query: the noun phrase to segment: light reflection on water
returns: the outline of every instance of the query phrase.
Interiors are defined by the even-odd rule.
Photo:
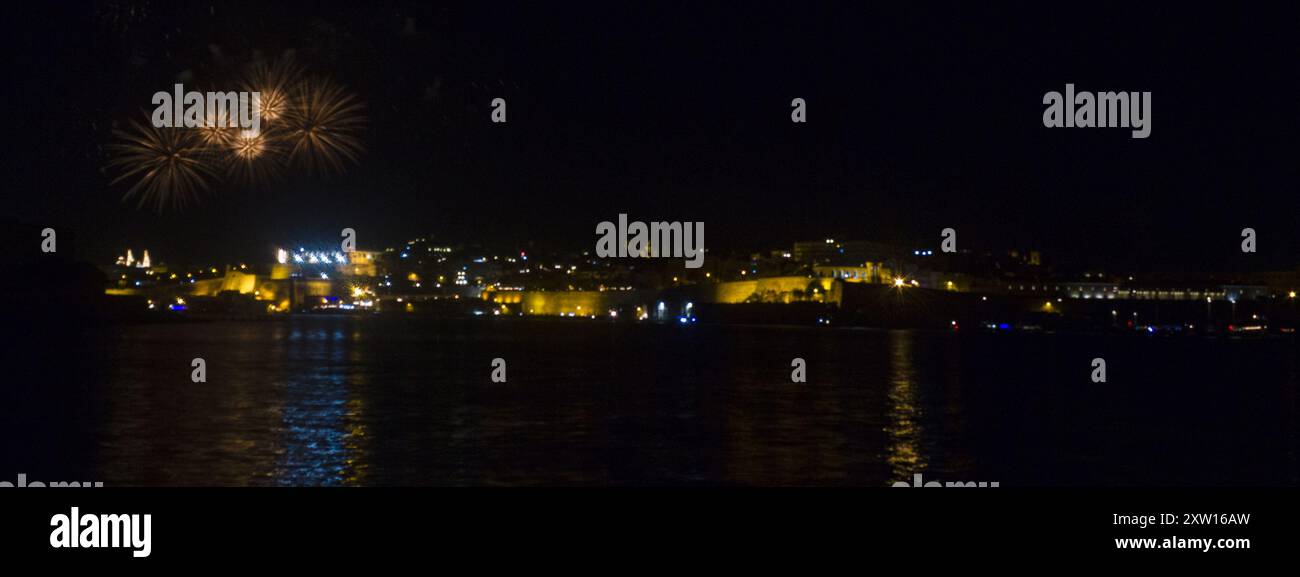
[[[888,400],[889,404],[889,423],[887,430],[889,437],[889,447],[887,460],[890,465],[892,478],[897,481],[910,481],[914,473],[925,473],[926,459],[921,449],[921,440],[923,429],[922,409],[918,403],[915,379],[914,357],[912,349],[914,332],[910,331],[892,331],[888,336],[890,368]]]
[[[363,483],[367,467],[361,447],[365,436],[363,401],[354,391],[364,387],[365,373],[348,370],[360,363],[359,349],[349,343],[359,337],[359,329],[347,337],[341,325],[330,330],[304,331],[294,328],[287,339],[285,357],[303,360],[317,368],[297,378],[287,378],[282,384],[282,438],[275,464],[274,481],[280,485],[297,486],[357,485]]]
[[[0,421],[5,428],[0,474],[21,472],[50,478],[97,479],[111,485],[302,485],[739,484],[885,486],[923,472],[928,480],[999,481],[1004,485],[1283,485],[1296,483],[1295,345],[1289,342],[852,330],[768,327],[662,326],[531,320],[435,321],[405,318],[296,317],[282,321],[127,326],[86,333],[72,357],[39,349],[24,352],[34,366],[6,390]],[[1087,383],[1091,357],[1106,355],[1113,383],[1103,389]],[[507,358],[509,383],[490,383],[491,358]],[[808,383],[790,383],[791,358],[807,359]],[[207,360],[208,382],[190,383],[190,358]]]

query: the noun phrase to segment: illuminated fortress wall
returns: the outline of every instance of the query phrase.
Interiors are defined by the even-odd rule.
[[[506,307],[505,312],[512,314],[520,312],[530,315],[603,315],[612,309],[640,307],[650,310],[658,301],[674,302],[674,311],[684,302],[728,304],[740,304],[750,302],[782,303],[805,302],[820,302],[839,306],[842,302],[842,281],[831,278],[815,278],[790,276],[688,286],[661,293],[653,291],[489,291],[484,293],[484,299],[496,305]]]
[[[644,291],[497,291],[483,294],[485,299],[497,305],[504,305],[509,314],[520,312],[532,315],[592,315],[606,315],[609,310],[638,305],[651,300],[651,296]]]
[[[842,292],[840,282],[832,278],[792,277],[765,278],[743,281],[724,282],[713,285],[702,285],[698,300],[705,303],[736,304],[748,302],[769,302],[786,303],[806,301],[821,302],[839,305],[842,300]]]
[[[188,294],[194,296],[215,296],[224,291],[233,291],[243,294],[255,293],[259,290],[258,276],[254,274],[244,273],[236,271],[228,271],[224,277],[216,279],[209,279],[199,280],[193,283],[179,285]],[[276,283],[262,283],[271,285]]]
[[[300,279],[276,278],[274,271],[270,277],[237,271],[228,271],[224,277],[200,280],[168,286],[141,288],[108,288],[106,294],[118,296],[136,295],[162,299],[181,297],[217,297],[223,292],[232,291],[242,295],[253,295],[256,300],[272,302],[281,310],[290,306],[290,283],[294,288],[295,302],[302,303],[310,299],[340,294],[332,280],[324,279]]]
[[[254,293],[257,289],[257,275],[244,273],[236,271],[229,271],[222,281],[220,291],[236,291],[242,294]]]

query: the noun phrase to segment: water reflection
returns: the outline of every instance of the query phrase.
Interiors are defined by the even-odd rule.
[[[280,441],[273,477],[274,483],[291,486],[361,485],[368,468],[362,448],[366,435],[366,428],[363,421],[365,401],[355,393],[364,387],[365,373],[348,369],[357,367],[360,361],[360,338],[349,338],[341,323],[331,329],[301,330],[295,326],[284,346],[285,364],[300,368],[301,372],[283,375]]]
[[[282,321],[130,326],[90,339],[73,367],[61,369],[66,356],[30,354],[32,385],[8,393],[23,412],[9,417],[8,450],[0,450],[0,473],[51,476],[56,465],[68,474],[119,485],[264,485],[721,484],[886,486],[921,472],[936,479],[997,480],[1004,486],[1066,484],[1294,484],[1296,347],[1289,341],[1244,342],[1202,339],[1118,341],[1106,337],[1024,336],[920,332],[654,326],[607,324],[581,330],[566,322],[417,322],[402,318],[297,317]],[[1132,378],[1144,386],[1102,389],[1070,386],[1091,357],[1071,357],[1063,352],[1107,348],[1108,359],[1143,371]],[[497,356],[510,359],[510,383],[488,381],[489,361]],[[791,351],[808,360],[809,383],[789,382]],[[208,382],[190,383],[190,359],[207,359]]]
[[[889,345],[888,420],[886,430],[889,440],[886,458],[894,481],[910,481],[914,473],[923,473],[927,465],[926,457],[921,448],[923,430],[922,419],[923,410],[919,402],[913,353],[914,335],[913,331],[890,331],[888,338]]]

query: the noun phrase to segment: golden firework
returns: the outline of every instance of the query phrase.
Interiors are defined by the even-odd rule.
[[[266,153],[268,148],[267,138],[265,133],[250,134],[241,134],[235,137],[232,142],[231,149],[235,157],[242,160],[251,161],[260,157]]]
[[[125,129],[115,129],[114,134],[118,141],[108,146],[111,156],[108,166],[122,171],[110,184],[134,179],[133,184],[123,196],[123,201],[136,197],[138,208],[150,203],[160,213],[168,204],[180,210],[196,199],[199,192],[206,190],[215,175],[210,165],[211,151],[205,144],[199,131],[182,128],[156,127],[151,123],[132,120]]]
[[[226,163],[226,174],[235,180],[248,185],[263,185],[277,177],[284,165],[282,146],[275,132],[265,128],[257,133],[246,131],[236,132],[228,146],[229,156]]]
[[[230,145],[237,135],[237,131],[232,128],[231,119],[228,111],[222,106],[215,109],[210,109],[205,112],[205,117],[202,126],[198,128],[200,138],[205,145],[216,148],[224,147]]]
[[[169,205],[180,210],[197,200],[199,192],[208,190],[213,183],[227,181],[248,185],[262,185],[281,176],[292,159],[312,173],[342,172],[348,162],[357,163],[363,148],[358,136],[366,121],[363,104],[343,87],[324,79],[308,79],[290,53],[271,62],[259,61],[248,67],[241,82],[245,91],[260,93],[259,106],[252,112],[261,123],[256,132],[237,125],[235,115],[244,113],[222,105],[205,111],[201,127],[156,128],[151,122],[130,121],[126,128],[113,130],[116,141],[109,146],[109,168],[120,171],[110,183],[131,182],[122,200],[135,199],[140,207],[150,205],[160,212]]]
[[[260,114],[264,120],[273,121],[281,119],[290,109],[293,103],[291,99],[302,74],[302,70],[292,57],[292,52],[272,62],[260,61],[250,66],[244,82],[245,90],[260,92]]]
[[[295,91],[294,105],[285,116],[285,137],[289,147],[291,158],[304,164],[310,172],[343,172],[345,162],[357,163],[363,147],[357,135],[365,123],[364,107],[356,98],[342,87],[322,79],[302,82]]]

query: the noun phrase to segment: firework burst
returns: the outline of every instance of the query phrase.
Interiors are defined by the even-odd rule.
[[[160,213],[168,204],[179,209],[196,200],[199,193],[206,190],[216,175],[211,167],[211,151],[204,143],[199,131],[180,128],[154,127],[151,123],[132,120],[125,129],[114,129],[114,135],[119,140],[108,147],[112,156],[108,166],[122,171],[110,184],[132,179],[136,181],[123,196],[123,202],[135,197],[138,208],[150,204]]]
[[[236,132],[227,146],[228,155],[226,159],[226,174],[235,181],[249,185],[258,186],[267,184],[278,177],[285,163],[283,144],[277,132],[264,128],[260,133]]]
[[[204,111],[203,125],[186,128],[159,128],[148,122],[130,121],[126,128],[112,131],[116,141],[109,145],[109,168],[118,172],[110,183],[131,182],[131,187],[123,196],[123,201],[135,199],[140,207],[150,205],[160,212],[169,206],[182,210],[215,182],[228,182],[259,187],[279,178],[291,163],[303,165],[309,173],[343,173],[346,164],[358,162],[363,148],[358,134],[366,122],[363,105],[343,87],[324,79],[306,79],[290,53],[272,62],[260,61],[249,67],[240,82],[244,91],[260,93],[260,130],[255,133],[232,124],[234,111],[223,106]]]
[[[235,137],[231,145],[232,156],[237,159],[244,161],[250,162],[269,154],[270,142],[268,135],[264,133],[256,134],[241,134]]]
[[[261,92],[260,113],[265,121],[278,121],[293,107],[292,97],[302,76],[302,70],[294,60],[290,53],[272,62],[261,61],[250,66],[244,82],[244,90]]]
[[[363,148],[357,134],[365,124],[364,107],[354,96],[341,87],[325,80],[310,80],[300,84],[295,92],[294,105],[284,117],[286,124],[286,136],[291,158],[304,164],[310,172],[343,172],[345,162],[357,163]]]
[[[203,125],[197,129],[201,140],[203,144],[214,149],[229,146],[233,143],[239,133],[230,126],[230,119],[228,111],[224,107],[219,107],[215,110],[210,110],[206,112]]]

